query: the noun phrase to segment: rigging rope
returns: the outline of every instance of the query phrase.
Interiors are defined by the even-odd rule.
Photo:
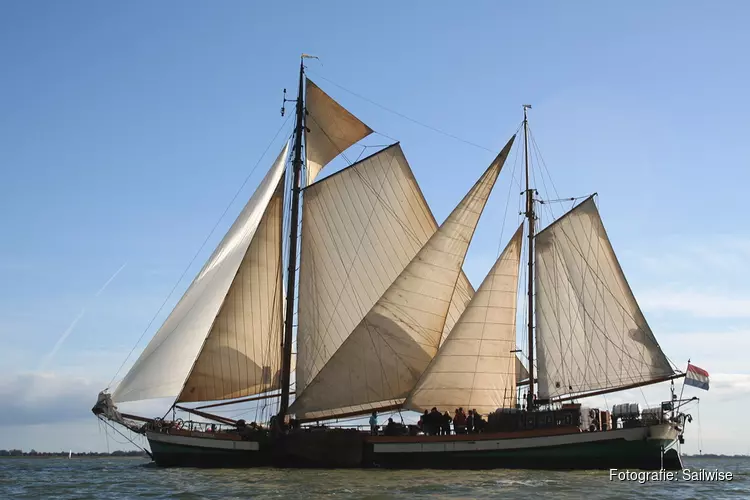
[[[467,140],[432,126],[424,123],[378,103],[368,98],[350,90],[329,79],[314,71],[307,71],[348,93],[386,111],[425,128],[476,148],[488,151],[493,152],[494,150]],[[381,133],[379,133],[385,137],[389,137]]]
[[[150,451],[141,446],[136,443],[131,439],[120,431],[109,422],[99,415],[97,418],[103,422],[108,426],[127,440],[132,444],[146,453],[149,457],[153,459],[153,456]],[[109,445],[107,443],[108,449],[109,453]]]

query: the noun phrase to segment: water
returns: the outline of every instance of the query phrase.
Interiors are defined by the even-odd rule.
[[[126,458],[88,459],[80,458],[18,459],[0,459],[0,499],[161,499],[326,498],[344,499],[429,498],[473,499],[488,498],[538,499],[543,496],[558,499],[587,499],[609,498],[632,499],[750,499],[750,459],[685,459],[685,466],[693,470],[702,468],[734,473],[732,482],[654,482],[646,483],[610,481],[608,471],[562,472],[498,470],[490,471],[434,471],[237,469],[233,470],[164,469],[152,466],[143,459]]]

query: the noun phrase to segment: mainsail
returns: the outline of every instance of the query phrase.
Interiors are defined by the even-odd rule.
[[[289,411],[301,418],[333,416],[353,407],[363,410],[388,406],[406,397],[438,349],[451,300],[469,244],[480,216],[513,142],[512,138],[486,171],[437,231],[428,241],[384,293],[319,373],[296,399]]]
[[[592,196],[537,235],[535,256],[536,322],[539,392],[539,398],[553,398],[568,394],[578,394],[601,389],[616,389],[635,384],[660,380],[674,373],[645,319],[625,278],[606,233]]]
[[[186,401],[229,398],[238,395],[248,395],[272,386],[274,371],[278,369],[278,341],[269,349],[263,344],[274,343],[280,332],[280,303],[283,291],[277,282],[280,278],[281,220],[281,201],[284,169],[288,150],[288,143],[225,236],[169,316],[113,393],[113,400],[119,402],[177,396]],[[242,299],[242,294],[258,299],[251,301]]]
[[[320,89],[315,83],[308,79],[306,80],[305,101],[306,116],[305,143],[307,178],[307,185],[313,183],[321,169],[337,156],[355,143],[372,133],[371,129]]]
[[[461,407],[477,410],[481,413],[489,413],[501,407],[514,407],[516,400],[516,312],[518,280],[523,226],[520,226],[480,286],[441,348],[407,399],[405,407],[412,410],[423,411],[434,407],[451,409]]]
[[[301,393],[436,230],[437,225],[399,144],[394,144],[308,187],[304,197],[301,253],[299,277],[299,302],[297,340],[298,361],[296,376],[296,391]],[[473,294],[473,290],[463,271],[458,281],[443,333],[445,338]]]

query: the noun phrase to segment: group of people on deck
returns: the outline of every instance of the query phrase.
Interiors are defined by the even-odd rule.
[[[464,412],[463,408],[456,409],[452,418],[448,411],[441,413],[435,406],[428,412],[426,409],[417,424],[417,429],[425,435],[451,435],[451,424],[453,424],[453,429],[455,434],[469,434],[483,432],[487,423],[477,411],[476,409],[468,411],[468,414]],[[401,424],[396,424],[392,418],[388,418],[388,424],[384,430],[384,435],[398,435],[400,430]],[[369,422],[372,435],[378,435],[377,412],[372,412]]]
[[[425,410],[417,425],[421,432],[427,435],[451,435],[451,424],[453,424],[453,429],[455,434],[465,434],[478,433],[484,430],[486,423],[476,409],[468,411],[467,415],[462,408],[456,409],[452,418],[447,410],[442,415],[438,409],[434,406],[429,412]]]

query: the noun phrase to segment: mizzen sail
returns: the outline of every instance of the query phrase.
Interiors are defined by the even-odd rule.
[[[257,235],[264,239],[272,237],[274,221],[268,209],[281,183],[288,149],[286,144],[273,165],[223,239],[161,327],[113,393],[113,400],[119,402],[179,396],[210,333],[242,265],[253,263],[253,258],[246,259],[248,250]],[[209,344],[214,355],[209,355],[211,366],[217,366],[216,354],[226,366],[242,357],[238,354],[230,353],[230,349],[221,349],[222,339],[233,337],[239,343],[239,335],[217,334]],[[253,309],[254,305],[245,303],[240,307],[236,304],[226,306],[226,319],[265,314]],[[241,389],[239,385],[253,383],[249,375],[240,381],[213,389],[202,388],[203,393],[213,396],[237,390],[247,392],[247,388]],[[275,258],[272,254],[277,251],[275,243],[266,241],[273,250],[260,259]],[[271,304],[277,300],[275,297],[264,297],[265,304]],[[248,275],[240,271],[240,281],[245,285]],[[216,325],[217,332],[226,327],[226,321]],[[271,361],[260,356],[251,363]],[[259,226],[268,227],[258,232]],[[265,266],[273,265],[266,259]],[[232,300],[237,300],[237,294],[233,294]],[[252,366],[248,361],[246,368]]]
[[[336,416],[336,409],[356,406],[378,408],[386,402],[403,399],[408,395],[438,349],[450,304],[467,250],[480,216],[513,142],[512,138],[507,145],[437,231],[398,276],[323,368],[296,400],[289,410],[301,418],[307,418],[310,414]]]
[[[539,397],[544,398],[604,389],[615,389],[634,384],[658,380],[673,374],[673,370],[657,342],[638,305],[615,255],[592,196],[536,235],[536,321]]]
[[[438,352],[407,399],[405,407],[420,412],[434,407],[449,409],[461,407],[477,410],[481,413],[489,413],[501,407],[514,407],[516,402],[517,358],[515,354],[516,344],[516,312],[518,281],[523,225],[516,232],[482,283]]]

